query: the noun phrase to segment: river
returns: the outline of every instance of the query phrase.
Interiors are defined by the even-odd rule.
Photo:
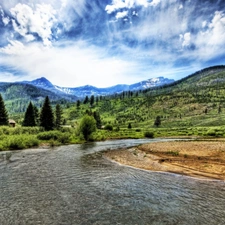
[[[4,159],[5,152],[0,153],[0,225],[75,225],[79,224],[86,225],[92,224],[96,225],[115,224],[121,225],[182,224],[225,224],[225,181],[201,180],[180,175],[140,170],[125,166],[118,165],[103,158],[99,152],[103,150],[134,146],[145,142],[160,141],[156,139],[151,140],[123,140],[109,141],[78,145],[61,146],[51,149],[31,149],[13,152],[10,161]]]

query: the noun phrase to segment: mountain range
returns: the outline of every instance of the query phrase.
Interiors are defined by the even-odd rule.
[[[224,87],[225,77],[224,73],[225,69],[225,65],[219,65],[217,66],[209,67],[196,72],[179,80],[176,81],[162,77],[154,78],[143,81],[130,85],[116,85],[111,87],[105,88],[99,88],[92,86],[88,85],[80,87],[69,88],[53,85],[50,81],[43,77],[32,81],[11,82],[0,82],[0,92],[6,104],[7,108],[10,113],[20,113],[25,111],[29,101],[32,101],[36,106],[41,107],[46,96],[49,96],[52,104],[74,102],[87,96],[93,95],[96,96],[102,95],[103,96],[108,95],[112,95],[116,93],[120,93],[130,91],[146,90],[147,91],[153,88],[167,92],[181,90],[181,88],[185,88],[184,92],[193,92],[193,90],[197,93],[198,89],[208,90],[207,87],[212,86],[212,88],[216,87],[218,93],[220,91],[220,87]]]
[[[20,83],[22,83],[29,84],[52,92],[63,97],[67,96],[67,97],[71,96],[79,98],[83,98],[86,96],[92,96],[90,95],[98,96],[102,95],[102,96],[115,94],[116,93],[120,93],[124,91],[132,91],[143,90],[148,88],[155,87],[167,84],[173,83],[175,81],[172,79],[170,79],[162,77],[153,78],[133,84],[129,85],[123,84],[119,84],[114,86],[103,88],[98,88],[90,85],[86,85],[84,86],[71,88],[54,85],[48,80],[44,77],[31,81],[24,81]]]

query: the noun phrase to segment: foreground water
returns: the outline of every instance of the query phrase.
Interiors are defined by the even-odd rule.
[[[119,140],[80,145],[61,146],[52,150],[26,150],[13,153],[10,162],[0,157],[0,225],[33,224],[47,225],[94,224],[98,225],[111,224],[130,224],[190,224],[225,224],[225,182],[200,180],[183,176],[165,173],[150,172],[118,165],[108,161],[99,154],[92,154],[104,150],[137,145],[147,140]]]

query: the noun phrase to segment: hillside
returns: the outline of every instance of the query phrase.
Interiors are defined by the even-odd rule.
[[[215,66],[197,72],[188,76],[187,77],[172,84],[161,87],[148,89],[143,91],[131,92],[130,91],[105,97],[97,102],[96,101],[94,106],[90,108],[89,104],[83,104],[78,108],[74,105],[65,111],[65,116],[71,123],[75,122],[84,114],[85,110],[99,111],[104,124],[111,123],[115,129],[117,127],[127,128],[128,124],[131,123],[132,127],[137,129],[146,128],[152,128],[155,120],[156,116],[160,116],[161,120],[161,128],[204,126],[218,126],[225,125],[225,66]]]
[[[52,103],[65,103],[77,100],[77,98],[73,96],[64,95],[60,95],[56,93],[50,91],[30,84],[22,83],[9,83],[1,82],[0,85],[0,92],[5,102],[7,109],[8,110],[10,114],[20,113],[25,111],[29,102],[30,101],[31,101],[36,105],[39,107],[42,103],[45,97],[47,96],[51,99]]]

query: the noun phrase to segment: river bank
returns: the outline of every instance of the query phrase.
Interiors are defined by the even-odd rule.
[[[201,178],[214,179],[225,180],[225,140],[210,140],[204,141],[184,141],[164,142],[160,142],[145,144],[141,145],[137,147],[126,149],[121,149],[104,153],[105,157],[118,163],[142,169],[156,171],[169,172]]]

